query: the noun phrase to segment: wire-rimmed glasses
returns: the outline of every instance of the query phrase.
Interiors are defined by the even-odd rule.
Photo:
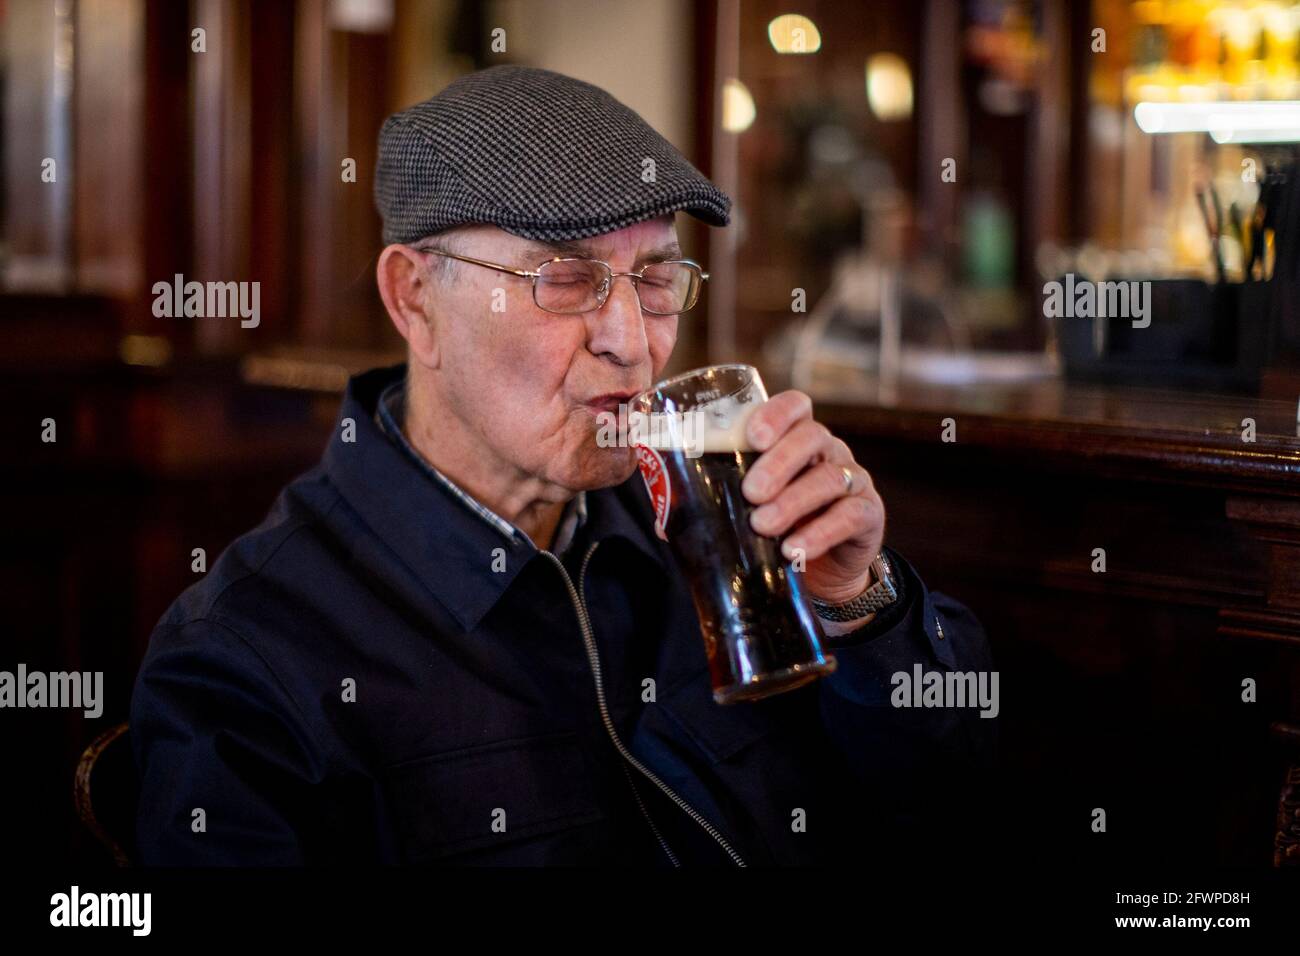
[[[556,257],[542,263],[534,270],[523,270],[471,257],[439,250],[415,247],[420,252],[429,253],[531,279],[535,304],[545,311],[562,314],[584,313],[601,308],[607,299],[615,277],[626,276],[632,281],[643,313],[657,315],[675,315],[689,310],[697,304],[701,288],[709,276],[699,264],[688,258],[647,263],[639,272],[619,273],[603,260],[573,257]]]

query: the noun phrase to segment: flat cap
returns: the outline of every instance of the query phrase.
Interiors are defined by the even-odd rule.
[[[524,238],[547,241],[574,240],[620,229],[640,221],[683,209],[715,227],[727,225],[731,200],[638,115],[599,87],[547,70],[506,64],[462,76],[432,98],[389,117],[382,126],[373,189],[386,243],[408,243],[459,224],[487,223]]]

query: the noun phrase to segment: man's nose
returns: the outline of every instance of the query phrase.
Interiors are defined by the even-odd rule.
[[[622,365],[632,366],[648,360],[649,352],[644,319],[633,280],[625,275],[611,278],[608,295],[602,307],[589,313],[590,351],[597,356],[607,355]]]

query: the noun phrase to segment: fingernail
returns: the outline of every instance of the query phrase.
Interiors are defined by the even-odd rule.
[[[793,560],[798,552],[805,550],[803,538],[797,537],[786,538],[782,545],[782,552],[787,559]]]
[[[766,446],[771,439],[772,435],[771,429],[768,426],[759,424],[755,426],[752,432],[752,439],[756,445]]]

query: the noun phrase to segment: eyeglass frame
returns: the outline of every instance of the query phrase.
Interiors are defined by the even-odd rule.
[[[648,263],[638,272],[619,273],[614,271],[611,264],[603,260],[578,256],[557,256],[539,263],[536,270],[522,270],[476,258],[448,252],[411,246],[414,251],[441,256],[485,267],[510,274],[531,279],[533,301],[538,308],[551,314],[572,315],[586,314],[603,308],[612,289],[612,280],[623,275],[632,278],[639,308],[646,314],[661,316],[681,315],[698,305],[699,295],[709,276],[700,263],[688,258],[663,260]],[[547,309],[537,301],[537,281],[542,275],[540,270],[549,264],[562,261],[594,262],[604,266],[610,275],[605,285],[606,289],[598,304],[593,308],[576,312],[566,312]],[[641,299],[637,280],[643,278],[645,269],[651,266],[674,263],[685,264],[697,270],[700,276],[700,287],[694,300],[688,307],[676,312],[658,312],[646,309]]]

